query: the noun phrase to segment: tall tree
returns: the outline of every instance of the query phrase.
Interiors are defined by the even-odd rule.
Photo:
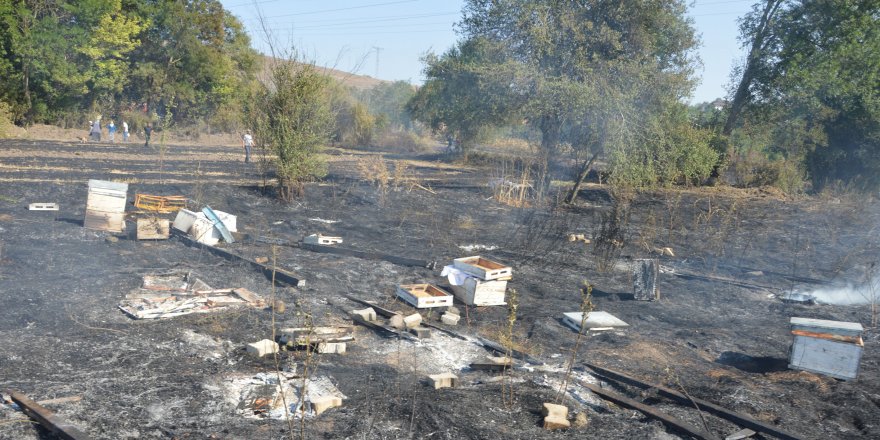
[[[755,69],[749,85],[749,99],[744,111],[753,122],[766,124],[773,133],[773,149],[792,159],[803,160],[816,190],[827,182],[839,180],[872,189],[880,188],[880,55],[880,0],[812,0],[787,2],[775,10],[775,19],[769,20],[766,27],[742,26],[745,41],[763,40],[762,49],[754,61]],[[758,12],[756,8],[742,23],[755,22]]]

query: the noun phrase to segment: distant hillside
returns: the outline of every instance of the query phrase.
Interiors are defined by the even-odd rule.
[[[318,70],[322,71],[329,76],[346,85],[359,90],[364,90],[372,88],[380,84],[389,82],[389,81],[378,79],[365,75],[359,75],[330,68],[317,66]],[[261,78],[266,76],[269,63],[273,57],[263,56],[263,68],[261,72]]]

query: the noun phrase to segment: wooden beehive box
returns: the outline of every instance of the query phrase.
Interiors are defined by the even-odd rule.
[[[122,232],[124,228],[124,215],[128,185],[124,183],[111,182],[91,179],[89,185],[84,223],[84,228],[118,232]]]
[[[137,221],[137,240],[158,239],[168,239],[170,234],[170,222],[168,219],[154,218],[139,218]]]
[[[855,379],[858,375],[860,360],[864,345],[861,335],[863,328],[860,323],[844,322],[793,317],[790,322],[794,338],[790,353],[789,368],[807,371],[845,380]]]
[[[122,232],[124,229],[124,213],[109,213],[97,211],[91,211],[87,210],[84,221],[84,227],[88,229],[109,231],[112,232]]]
[[[485,306],[506,305],[505,300],[507,281],[501,280],[484,281],[474,277],[467,277],[462,285],[458,286],[451,286],[455,297],[465,304],[475,306]]]
[[[417,308],[449,307],[453,305],[453,296],[444,290],[431,284],[413,284],[409,285],[400,285],[397,289],[397,296],[401,298],[408,303]]]
[[[512,268],[491,260],[478,256],[457,258],[453,262],[454,267],[464,272],[485,280],[496,280],[501,279],[508,280],[512,275]]]

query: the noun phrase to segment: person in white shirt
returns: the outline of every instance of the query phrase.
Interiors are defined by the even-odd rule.
[[[246,155],[245,159],[245,163],[249,163],[250,159],[251,149],[254,144],[254,140],[249,130],[242,137],[243,147],[244,145]]]

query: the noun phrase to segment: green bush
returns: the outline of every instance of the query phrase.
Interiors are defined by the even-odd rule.
[[[12,127],[12,114],[11,107],[6,103],[0,100],[0,138],[4,138],[9,135]]]

